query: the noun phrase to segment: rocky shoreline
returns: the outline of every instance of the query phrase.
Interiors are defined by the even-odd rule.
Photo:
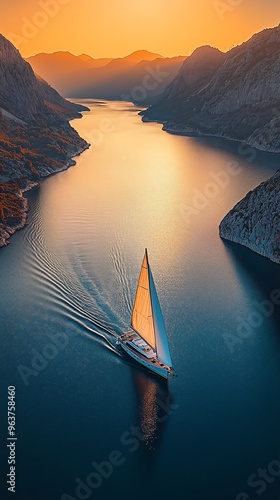
[[[14,194],[18,199],[18,204],[20,205],[19,209],[19,214],[20,220],[12,225],[6,226],[2,224],[0,226],[0,248],[8,245],[10,237],[17,231],[25,227],[27,223],[28,213],[28,201],[24,196],[23,198],[23,194],[20,190],[19,193]]]
[[[17,215],[13,218],[11,222],[6,224],[0,223],[0,248],[7,246],[10,242],[10,238],[15,232],[24,228],[28,221],[29,206],[27,198],[24,197],[24,193],[29,191],[40,184],[39,180],[35,181],[28,181],[23,189],[13,192],[6,192],[5,194],[8,199],[7,205],[9,206],[9,201],[16,205],[17,209]],[[59,173],[66,170],[70,167],[75,166],[77,161],[73,160],[91,146],[87,144],[74,153],[70,153],[69,159],[61,167],[54,170],[49,169],[49,171],[41,173],[41,179],[43,179]]]
[[[252,136],[247,139],[240,140],[236,138],[224,133],[202,132],[197,128],[193,128],[189,126],[184,126],[173,123],[166,120],[153,119],[146,116],[142,116],[142,121],[145,123],[157,123],[162,125],[162,130],[166,132],[174,135],[190,137],[212,138],[223,139],[240,144],[243,144],[249,146],[258,151],[265,153],[280,154],[280,142],[274,146],[270,145],[268,141],[265,143],[261,142],[258,138],[256,134],[252,138]],[[139,113],[141,116],[142,112]]]
[[[0,247],[6,246],[12,234],[26,225],[28,214],[28,202],[23,193],[38,185],[43,178],[66,169],[76,163],[72,159],[90,146],[87,142],[81,138],[74,128],[70,126],[70,121],[75,118],[82,118],[82,112],[90,110],[86,107],[66,100],[44,80],[34,73],[31,67],[21,56],[18,50],[4,37],[0,33]]]

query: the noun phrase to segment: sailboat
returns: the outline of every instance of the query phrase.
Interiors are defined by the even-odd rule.
[[[146,248],[143,260],[137,287],[131,321],[131,330],[121,335],[117,343],[123,348],[125,352],[148,369],[165,378],[171,375],[175,376],[172,364],[164,322],[159,301],[148,258],[148,253]]]

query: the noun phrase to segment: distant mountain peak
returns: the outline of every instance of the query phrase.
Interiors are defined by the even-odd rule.
[[[140,62],[144,60],[148,60],[151,61],[159,58],[163,58],[163,56],[159,54],[155,53],[142,49],[143,50],[138,50],[133,52],[127,56],[122,59],[125,59],[127,61],[131,61],[135,63],[136,62]]]
[[[197,48],[192,52],[191,56],[199,54],[204,54],[206,55],[210,53],[218,53],[222,54],[224,53],[217,48],[209,45],[204,45]]]
[[[0,58],[2,62],[6,62],[7,58],[11,61],[11,59],[14,60],[21,60],[21,56],[19,52],[13,44],[1,34],[0,35]]]
[[[84,61],[88,61],[93,60],[95,59],[93,58],[87,54],[83,53],[77,56],[77,57],[82,60]]]

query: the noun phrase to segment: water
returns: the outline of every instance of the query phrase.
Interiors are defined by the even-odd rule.
[[[92,111],[72,124],[94,146],[79,157],[76,166],[45,181],[28,195],[31,208],[28,227],[13,236],[10,246],[0,251],[1,341],[1,414],[1,434],[4,438],[1,454],[1,498],[8,498],[4,479],[7,472],[6,429],[6,386],[15,384],[17,403],[17,492],[14,498],[21,500],[45,500],[83,498],[103,500],[175,499],[202,500],[235,500],[241,491],[254,500],[261,485],[248,486],[247,478],[280,457],[280,375],[279,306],[256,315],[261,303],[279,286],[279,267],[241,247],[223,243],[218,236],[218,224],[229,209],[251,189],[276,171],[278,158],[258,153],[252,162],[249,150],[240,155],[237,144],[175,136],[164,133],[158,124],[142,124],[135,106],[124,103],[90,103]],[[166,323],[173,363],[178,376],[165,384],[128,360],[116,349],[116,336],[128,328],[135,289],[145,246],[148,251]],[[280,489],[280,477],[270,476],[271,482],[265,480],[262,498],[275,500]],[[241,323],[251,320],[259,325],[245,330],[246,338],[238,339],[237,331]],[[93,464],[110,460],[114,465],[104,465],[103,479]],[[90,489],[76,491],[76,478],[90,485]]]

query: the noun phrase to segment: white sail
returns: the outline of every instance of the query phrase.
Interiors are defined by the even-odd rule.
[[[150,291],[150,287],[148,271],[148,266],[147,253],[145,253],[141,269],[137,288],[136,292],[131,324],[134,330],[141,335],[151,347],[156,348],[156,343],[152,310]]]
[[[159,360],[169,366],[172,366],[164,322],[157,294],[152,274],[148,261],[147,250],[145,253],[141,269],[136,293],[132,317],[132,327],[149,345],[155,349]]]
[[[154,328],[156,340],[156,348],[158,359],[167,365],[171,367],[172,363],[171,359],[165,327],[164,321],[159,301],[154,282],[152,273],[148,264],[150,288],[152,308],[153,319],[154,323]]]

